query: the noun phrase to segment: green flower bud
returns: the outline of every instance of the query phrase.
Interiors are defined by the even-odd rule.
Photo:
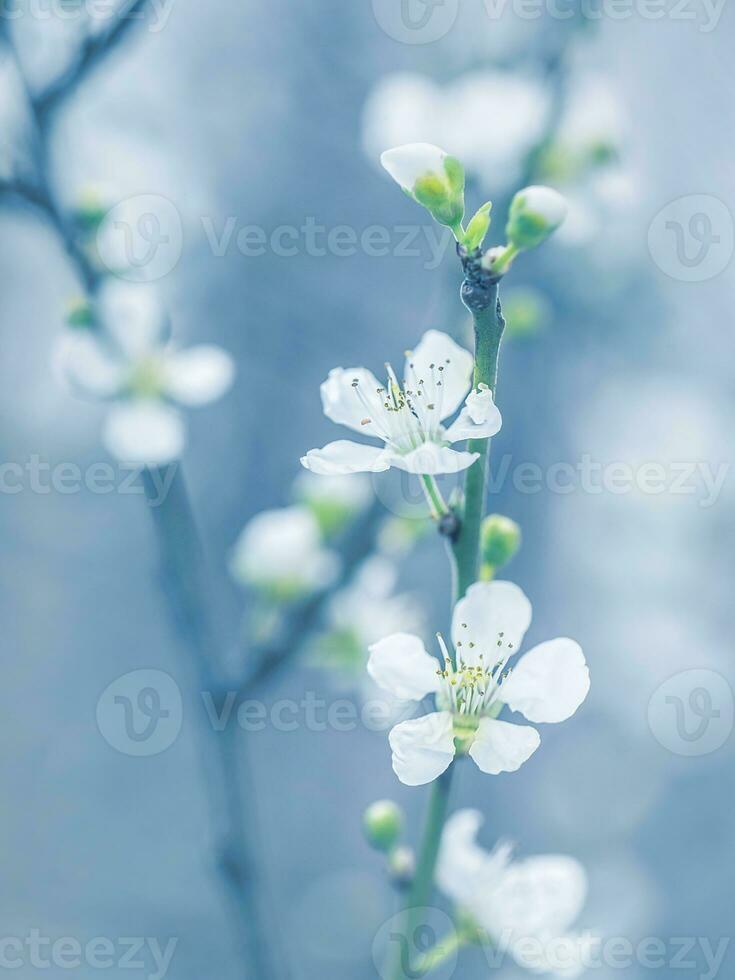
[[[370,805],[365,811],[363,817],[363,828],[366,837],[371,846],[378,850],[389,852],[395,845],[402,831],[404,818],[402,809],[391,800],[379,800]]]
[[[553,189],[542,186],[530,186],[516,193],[511,203],[506,231],[508,242],[518,250],[536,247],[558,228],[566,217],[567,205],[563,196]]]
[[[438,222],[451,228],[458,240],[462,237],[461,224],[464,214],[464,170],[461,163],[437,146],[424,143],[416,143],[400,146],[381,153],[381,164],[406,193],[427,209]]]
[[[490,578],[496,570],[506,565],[515,555],[519,549],[521,542],[521,530],[517,523],[507,517],[497,514],[491,514],[482,521],[480,545],[483,577]]]

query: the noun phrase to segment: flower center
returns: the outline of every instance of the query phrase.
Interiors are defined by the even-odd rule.
[[[371,426],[375,433],[396,451],[406,455],[427,442],[443,443],[444,430],[441,424],[444,389],[443,375],[446,366],[452,362],[447,358],[444,364],[431,363],[421,377],[413,361],[409,361],[406,370],[407,376],[400,385],[391,364],[386,364],[387,378],[386,386],[370,391],[365,391],[358,378],[353,379],[352,386],[366,411],[366,415],[362,422],[363,426]]]
[[[459,739],[473,736],[480,718],[484,716],[495,717],[502,707],[502,700],[498,697],[503,681],[511,671],[505,670],[507,662],[514,652],[513,643],[506,640],[505,635],[502,631],[497,634],[494,650],[481,650],[469,636],[457,641],[454,662],[441,634],[437,634],[445,666],[436,672],[442,679],[442,688],[438,695],[443,707],[452,712],[454,716],[455,733]],[[468,629],[465,623],[460,625],[463,631]]]
[[[163,362],[161,358],[153,354],[140,359],[132,366],[128,381],[128,386],[131,394],[137,397],[143,398],[157,397],[161,395],[164,389],[164,379]]]

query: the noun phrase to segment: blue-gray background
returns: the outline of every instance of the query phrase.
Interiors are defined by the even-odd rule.
[[[408,67],[442,78],[458,73],[466,32],[417,47],[400,43],[381,30],[369,3],[263,4],[175,0],[163,30],[134,32],[85,84],[61,120],[54,151],[61,197],[90,179],[121,179],[121,159],[132,161],[127,193],[162,193],[185,215],[185,249],[179,265],[160,284],[180,338],[221,342],[237,358],[238,382],[222,403],[192,413],[185,469],[211,557],[223,634],[237,631],[243,598],[226,576],[226,555],[245,520],[261,509],[286,503],[301,452],[334,436],[320,409],[317,386],[331,365],[394,360],[427,327],[447,328],[430,300],[441,276],[449,310],[456,280],[451,253],[434,272],[419,258],[377,257],[212,255],[200,216],[272,228],[312,217],[325,226],[415,223],[415,210],[360,151],[360,118],[366,95],[382,73]],[[543,749],[519,774],[491,779],[463,770],[456,801],[484,809],[488,845],[499,835],[519,840],[521,854],[565,850],[586,863],[592,886],[583,924],[629,938],[732,935],[734,739],[714,753],[684,759],[665,749],[649,730],[646,706],[659,684],[678,671],[702,666],[732,678],[732,478],[714,506],[702,507],[701,495],[521,494],[507,482],[492,507],[513,516],[524,528],[524,548],[509,571],[535,602],[531,641],[569,633],[584,645],[594,679],[590,698],[572,722],[545,732]],[[96,698],[114,678],[134,668],[157,667],[180,679],[187,718],[199,709],[156,583],[156,554],[149,514],[140,496],[25,491],[1,498],[3,678],[0,696],[2,756],[2,936],[24,936],[33,926],[50,936],[180,936],[169,977],[241,976],[209,853],[209,826],[192,724],[167,752],[147,760],[120,755],[101,738],[95,723]],[[541,275],[558,315],[540,338],[504,350],[499,400],[506,423],[492,453],[547,464],[588,454],[601,461],[730,461],[732,440],[732,264],[708,281],[688,283],[666,277],[649,255],[645,240],[651,219],[668,201],[683,195],[708,193],[735,209],[732,173],[734,12],[726,8],[715,29],[704,33],[695,20],[602,19],[590,55],[624,101],[631,120],[626,149],[643,191],[611,254],[563,248],[528,262],[518,279]],[[296,977],[372,976],[370,941],[394,905],[375,856],[362,841],[359,820],[364,804],[391,795],[406,805],[414,833],[426,793],[396,783],[383,734],[267,731],[248,742],[258,789],[252,801],[264,832],[262,856]],[[3,461],[91,462],[106,459],[98,440],[101,412],[68,397],[49,367],[65,299],[77,287],[62,250],[37,215],[4,208],[0,216],[2,349],[0,396]],[[448,577],[443,549],[432,537],[408,566],[405,581],[428,597],[435,628],[446,628]],[[267,702],[327,689],[326,675],[296,664],[262,695]],[[29,25],[26,55],[40,76],[64,58],[62,39],[42,42],[53,22]],[[479,2],[467,5],[475,36],[487,31],[489,59],[494,55],[493,27]],[[658,975],[698,976],[705,971],[700,954],[696,968],[655,970]],[[528,29],[529,52],[551,26],[541,22]],[[652,972],[639,966],[595,975],[640,977]],[[467,975],[483,976],[482,954],[470,954]]]

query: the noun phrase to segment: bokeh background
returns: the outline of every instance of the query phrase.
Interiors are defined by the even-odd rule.
[[[524,169],[526,128],[509,144],[520,111],[506,94],[516,78],[528,86],[528,117],[562,115],[572,100],[588,95],[586,116],[612,129],[603,169],[558,182],[575,199],[575,224],[513,270],[507,288],[532,287],[544,314],[509,336],[503,351],[498,399],[505,421],[492,458],[547,467],[588,457],[602,464],[726,467],[714,501],[698,477],[689,478],[690,492],[541,491],[524,494],[508,476],[495,490],[491,508],[520,522],[525,543],[506,574],[523,586],[535,605],[530,641],[571,634],[583,644],[593,677],[591,696],[572,722],[545,731],[543,749],[517,774],[490,779],[463,768],[454,803],[483,809],[488,847],[498,837],[516,839],[522,854],[565,851],[585,862],[591,893],[583,923],[611,936],[708,937],[713,943],[732,934],[734,740],[731,734],[733,493],[732,260],[733,11],[726,6],[714,25],[704,5],[650,19],[632,4],[629,15],[520,16],[511,4],[495,19],[479,0],[466,0],[436,40],[400,26],[398,2],[267,4],[173,0],[157,18],[136,24],[68,99],[54,127],[48,170],[55,195],[71,209],[90,186],[111,188],[112,201],[151,193],[172,202],[183,223],[182,252],[172,271],[155,282],[181,341],[221,343],[237,359],[237,383],[221,402],[191,413],[184,469],[208,551],[219,633],[227,646],[241,633],[249,596],[228,575],[228,558],[243,524],[261,510],[289,504],[302,452],[335,437],[319,406],[318,385],[333,365],[395,363],[429,326],[463,335],[458,268],[449,248],[436,269],[425,239],[414,255],[311,254],[299,239],[295,254],[243,255],[233,241],[217,256],[206,228],[296,226],[387,227],[395,254],[396,226],[430,224],[377,167],[375,148],[439,125],[439,110],[420,116],[416,75],[454,92],[444,113],[464,121],[459,135],[488,166],[472,173],[469,207],[492,197],[499,212],[490,237],[499,242],[505,205]],[[212,836],[193,720],[201,704],[160,591],[151,516],[140,494],[35,491],[1,495],[3,672],[0,701],[3,936],[131,936],[180,937],[168,977],[236,979],[242,972],[211,858]],[[251,805],[261,831],[260,855],[294,977],[374,977],[371,941],[397,901],[359,826],[364,805],[386,795],[406,806],[413,843],[426,794],[397,784],[383,733],[306,730],[263,730],[240,740],[254,770]],[[2,461],[90,464],[108,459],[98,440],[103,409],[71,398],[51,366],[65,306],[80,284],[53,230],[36,210],[8,197],[0,210],[2,356],[0,394]],[[29,135],[22,79],[38,91],[68,65],[86,27],[84,17],[42,17],[24,5],[3,23],[20,58],[20,70],[4,39],[0,65],[0,174],[11,175]],[[97,699],[114,678],[144,667],[175,677],[184,698],[184,726],[170,749],[146,759],[121,754],[100,735],[95,719]],[[683,740],[672,702],[648,711],[652,697],[670,677],[697,668],[721,675],[707,744]],[[442,544],[429,533],[401,565],[400,586],[424,604],[427,634],[447,628],[449,577]],[[360,692],[299,654],[258,696],[265,701]],[[673,682],[691,730],[700,722],[685,679]],[[702,955],[694,950],[695,967],[657,969],[659,976],[706,976]],[[501,71],[480,98],[458,78]],[[597,976],[645,977],[652,971],[641,965],[595,970]],[[462,974],[478,978],[487,972],[480,950],[463,959]],[[380,492],[400,512],[405,487]],[[15,976],[35,976],[28,963]]]

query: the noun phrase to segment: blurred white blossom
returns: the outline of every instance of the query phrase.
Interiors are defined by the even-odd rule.
[[[302,471],[294,483],[294,496],[300,502],[305,504],[314,514],[324,534],[335,534],[368,506],[373,496],[373,492],[370,478],[365,474],[356,474],[325,476],[319,476],[308,471]]]
[[[431,329],[425,333],[415,350],[407,352],[402,384],[388,364],[388,380],[382,386],[370,371],[364,368],[334,368],[320,388],[324,412],[332,421],[381,440],[385,446],[377,447],[344,440],[332,442],[320,449],[311,450],[300,460],[307,469],[322,475],[385,471],[392,466],[416,474],[452,473],[465,469],[477,459],[477,454],[451,449],[449,444],[473,438],[488,438],[499,431],[502,420],[487,386],[469,392],[474,360],[470,353],[459,346],[446,334]],[[464,399],[466,403],[454,423],[445,428],[442,422],[455,413]]]
[[[162,465],[179,457],[185,446],[185,424],[176,404],[188,407],[202,405],[217,399],[229,388],[234,377],[234,364],[229,354],[215,345],[199,345],[180,351],[169,341],[167,320],[151,287],[108,280],[101,288],[90,314],[92,319],[91,326],[67,331],[59,343],[56,353],[57,368],[75,393],[112,402],[104,424],[103,440],[108,450],[120,460],[141,465]]]
[[[490,853],[477,844],[476,837],[483,820],[482,813],[473,809],[463,809],[453,814],[446,823],[443,833],[436,873],[438,887],[469,914],[492,943],[509,952],[518,964],[534,972],[572,979],[583,971],[586,956],[600,941],[591,932],[575,933],[571,931],[583,910],[587,896],[587,876],[581,864],[569,856],[552,854],[535,856],[521,861],[511,861],[512,847],[503,843]]]
[[[444,86],[416,73],[397,73],[383,77],[370,93],[363,112],[362,142],[368,158],[377,161],[384,147],[413,142],[433,143],[445,147],[462,162],[468,173],[494,189],[511,183],[518,174],[526,155],[542,134],[549,110],[549,96],[542,83],[531,77],[512,72],[482,70],[465,74]]]
[[[469,755],[484,773],[515,772],[538,748],[541,738],[534,727],[501,721],[496,718],[505,705],[533,722],[556,723],[570,718],[584,700],[589,690],[589,674],[581,648],[572,639],[560,638],[539,644],[523,656],[511,671],[505,671],[509,659],[516,654],[531,621],[531,604],[521,589],[508,581],[474,583],[454,608],[451,635],[456,654],[453,662],[441,636],[439,640],[444,659],[443,668],[426,650],[419,637],[400,631],[372,645],[367,670],[379,686],[401,699],[419,701],[433,692],[439,710],[396,725],[390,733],[393,767],[400,780],[408,785],[420,785],[432,781],[448,768],[458,751]]]
[[[230,562],[230,569],[234,578],[243,585],[265,592],[271,599],[287,601],[302,597],[327,587],[333,581],[339,570],[339,558],[333,551],[324,547],[318,522],[310,510],[302,505],[262,511],[247,523],[236,542]]]

